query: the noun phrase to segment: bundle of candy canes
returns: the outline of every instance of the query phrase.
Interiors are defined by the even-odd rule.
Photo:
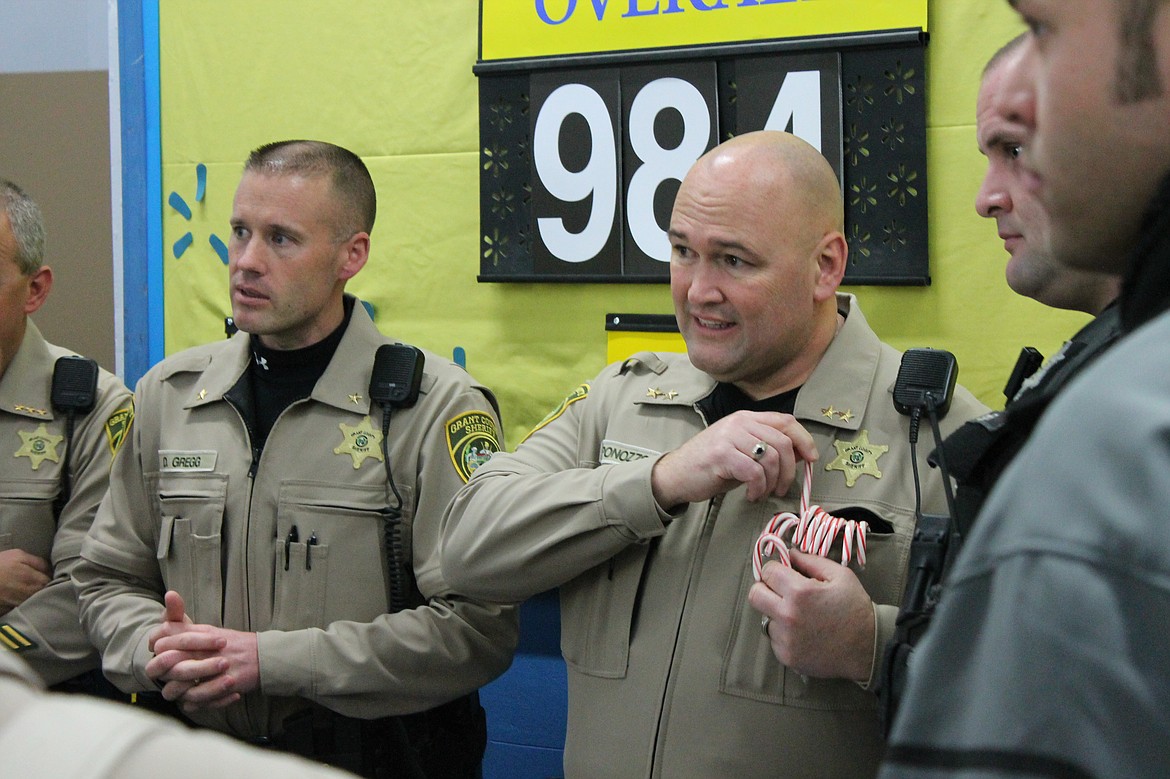
[[[759,581],[764,563],[774,554],[783,565],[791,567],[789,546],[804,552],[827,557],[838,534],[842,537],[841,565],[848,565],[855,552],[859,566],[864,568],[866,560],[866,538],[868,523],[864,521],[845,520],[830,514],[816,505],[810,505],[812,465],[806,460],[799,516],[789,512],[778,513],[769,520],[754,546],[752,563],[755,580]],[[788,531],[793,531],[790,539],[786,538]]]

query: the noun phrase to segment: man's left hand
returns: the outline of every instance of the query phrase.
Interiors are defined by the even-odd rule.
[[[819,556],[790,550],[792,569],[774,560],[763,567],[761,581],[753,585],[748,596],[750,605],[770,620],[767,629],[773,652],[780,662],[804,675],[822,678],[841,678],[864,682],[871,676],[876,624],[872,602],[855,574],[849,568]]]

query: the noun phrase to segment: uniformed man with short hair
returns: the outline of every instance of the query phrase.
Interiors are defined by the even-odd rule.
[[[103,654],[104,672],[125,691],[156,688],[198,723],[253,741],[294,751],[370,776],[405,775],[412,759],[429,777],[475,776],[486,739],[480,707],[468,695],[508,668],[519,634],[513,609],[458,596],[438,571],[438,525],[447,502],[481,461],[500,448],[495,398],[458,366],[431,353],[418,353],[383,336],[344,285],[367,263],[375,211],[374,183],[359,156],[324,142],[290,141],[261,146],[248,158],[231,214],[230,295],[237,333],[233,338],[180,352],[154,367],[137,385],[137,421],[76,570],[84,623]]]
[[[1120,275],[1066,267],[1057,260],[1048,244],[1048,216],[1022,165],[1023,141],[1030,133],[1014,106],[1021,79],[1021,55],[1028,33],[1022,33],[997,51],[985,66],[977,101],[976,131],[978,146],[989,162],[974,205],[981,216],[995,220],[1009,258],[1004,274],[1012,291],[1054,308],[1081,311],[1096,317],[1071,337],[1042,367],[1027,362],[1040,356],[1034,349],[1024,349],[1005,390],[1008,405],[966,423],[943,442],[941,455],[956,483],[954,510],[946,532],[917,545],[910,566],[923,572],[901,606],[901,617],[884,659],[880,693],[885,729],[891,726],[909,671],[915,646],[927,632],[950,570],[988,495],[1025,444],[1049,406],[1073,378],[1111,347],[1120,335],[1120,310],[1115,304],[1121,285]]]
[[[38,310],[50,294],[54,274],[43,262],[45,232],[41,213],[35,202],[14,183],[0,179],[0,648],[15,651],[50,685],[64,683],[98,668],[99,658],[79,623],[76,593],[69,574],[79,558],[81,545],[106,490],[111,462],[132,423],[133,411],[131,395],[119,379],[69,350],[47,343],[29,316]],[[61,373],[54,393],[54,371],[59,364]]]

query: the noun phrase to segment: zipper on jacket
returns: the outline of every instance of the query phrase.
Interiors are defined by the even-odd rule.
[[[718,514],[724,498],[724,493],[720,493],[708,500],[702,528],[691,562],[681,609],[676,626],[676,631],[666,675],[666,684],[662,693],[655,725],[654,741],[650,760],[650,776],[657,776],[660,757],[660,739],[663,734],[663,718],[667,710],[667,699],[673,694],[675,666],[680,648],[679,644],[684,626],[689,615],[690,595],[705,556],[710,537],[712,521]],[[704,429],[710,426],[699,404],[691,405],[702,421]]]

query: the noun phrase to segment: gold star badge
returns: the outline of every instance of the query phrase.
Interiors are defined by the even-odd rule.
[[[383,439],[382,433],[373,427],[370,417],[367,415],[359,425],[350,426],[340,422],[339,427],[343,435],[342,444],[332,450],[336,454],[347,454],[352,456],[354,469],[358,469],[366,458],[374,458],[380,461],[384,460],[380,447]]]
[[[825,467],[826,471],[838,470],[844,473],[847,487],[853,487],[860,475],[867,474],[879,479],[883,476],[876,463],[879,457],[889,450],[888,446],[871,444],[868,437],[868,431],[863,429],[859,433],[855,441],[834,441],[834,446],[838,453],[837,457]]]
[[[664,394],[668,400],[672,400],[680,394],[675,390],[671,390]]]
[[[660,396],[664,394],[657,388],[648,388],[646,395],[648,397],[657,399]]]
[[[351,402],[356,405],[360,405],[362,399],[362,395],[357,393],[348,395]]]
[[[14,457],[29,457],[33,471],[37,471],[44,460],[49,460],[56,463],[60,461],[56,446],[63,440],[63,435],[52,435],[47,430],[43,423],[33,432],[17,431],[24,444],[15,452]]]
[[[837,412],[833,406],[830,406],[821,410],[824,417],[831,419]]]
[[[206,389],[201,389],[198,395],[199,400],[204,400],[207,394],[207,393]]]
[[[838,417],[841,421],[846,422],[850,421],[854,415],[850,409],[846,409],[846,410],[838,412]]]

